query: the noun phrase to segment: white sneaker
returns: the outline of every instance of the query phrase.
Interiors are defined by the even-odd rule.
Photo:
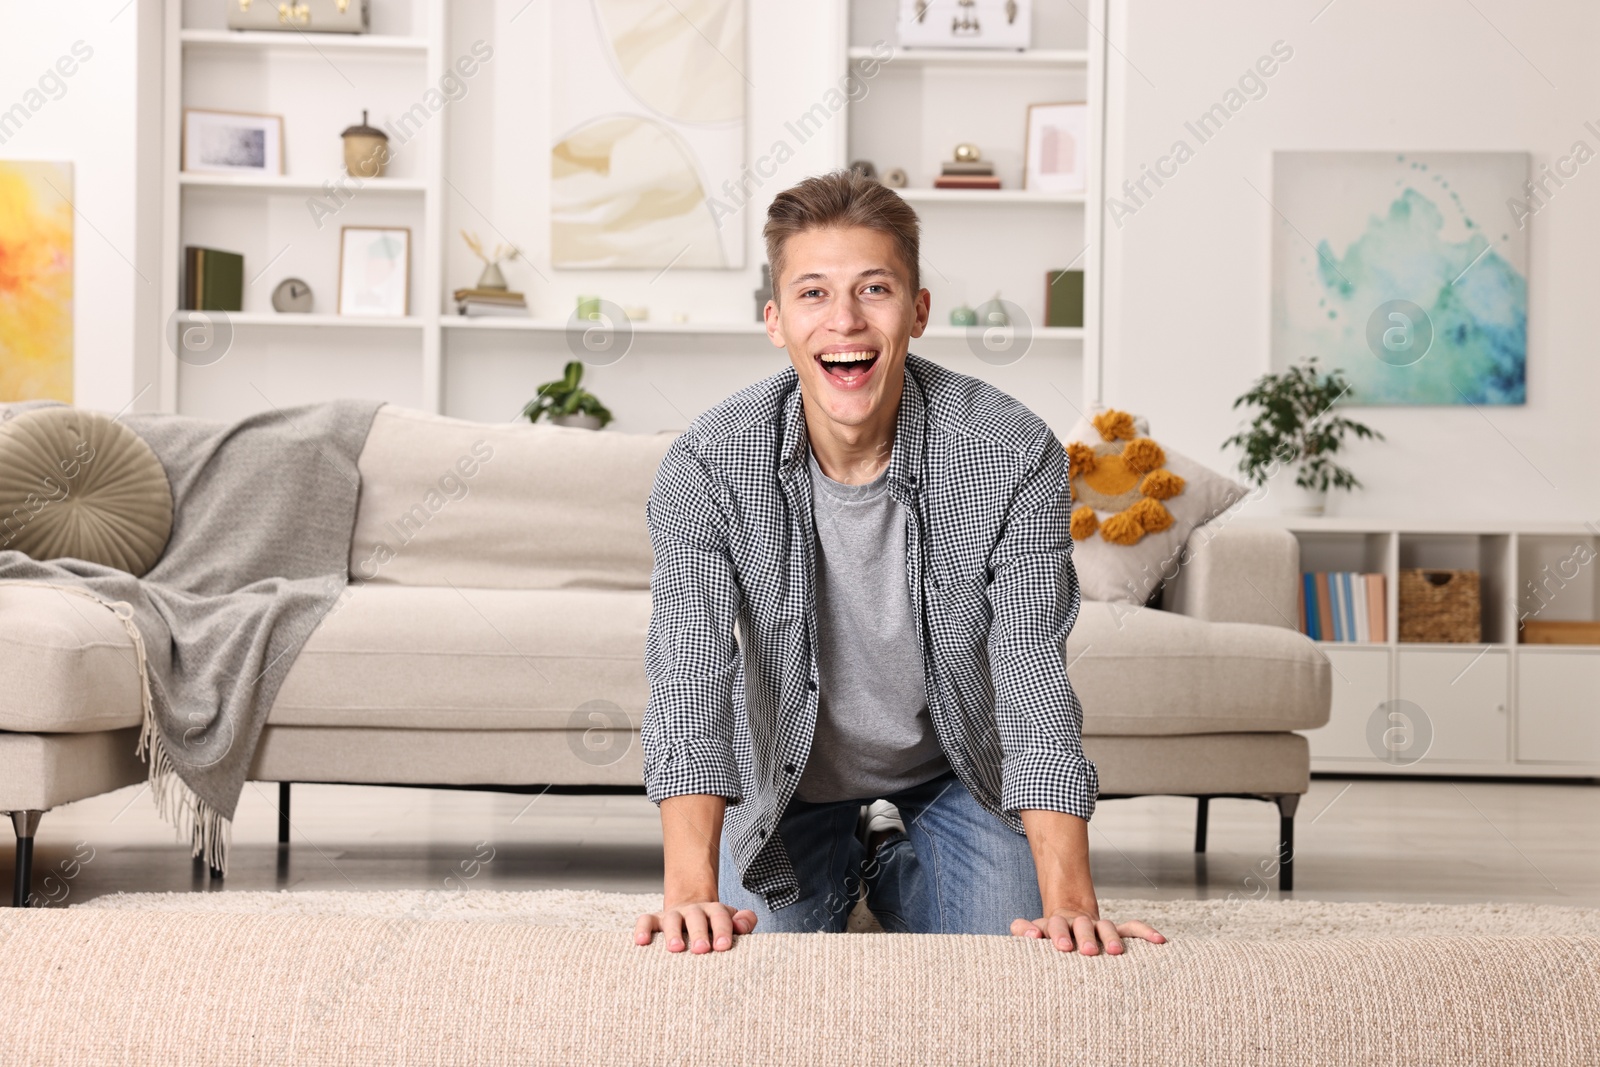
[[[866,831],[868,835],[882,831],[906,832],[905,825],[896,806],[886,800],[878,799],[868,805],[866,811]]]

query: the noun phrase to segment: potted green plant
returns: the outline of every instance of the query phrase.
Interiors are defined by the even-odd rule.
[[[580,360],[572,360],[565,365],[563,378],[540,385],[536,397],[525,405],[521,414],[534,423],[543,415],[553,424],[599,430],[612,421],[614,416],[594,395],[580,387],[584,366]]]
[[[1286,501],[1282,511],[1289,514],[1322,515],[1329,487],[1350,490],[1361,486],[1353,473],[1333,460],[1343,445],[1346,434],[1383,440],[1381,432],[1334,413],[1334,405],[1350,388],[1338,369],[1321,374],[1315,356],[1281,373],[1268,373],[1257,380],[1248,392],[1234,400],[1234,409],[1249,403],[1256,410],[1249,428],[1226,439],[1221,448],[1237,445],[1244,450],[1237,469],[1252,483],[1261,487],[1274,478],[1288,490],[1290,484],[1281,472],[1293,465],[1295,472],[1292,484],[1300,499]]]

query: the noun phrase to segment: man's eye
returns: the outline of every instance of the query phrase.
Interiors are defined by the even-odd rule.
[[[819,293],[822,291],[818,289],[809,289],[801,293],[803,298],[811,295]]]
[[[867,287],[869,290],[872,289],[886,290],[886,287],[880,283],[873,283]]]

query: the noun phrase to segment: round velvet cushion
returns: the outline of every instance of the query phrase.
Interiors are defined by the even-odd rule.
[[[143,576],[159,559],[171,534],[174,498],[164,469],[150,447],[128,427],[105,415],[62,405],[29,410],[0,424],[0,550],[17,550],[37,560],[76,558]]]

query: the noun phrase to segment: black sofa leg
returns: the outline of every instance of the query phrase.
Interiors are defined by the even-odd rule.
[[[278,845],[288,846],[290,838],[290,818],[291,782],[279,782],[278,815]]]
[[[1205,853],[1207,845],[1208,814],[1209,796],[1201,796],[1196,798],[1198,803],[1196,816],[1194,852],[1199,853]]]
[[[1287,794],[1274,797],[1280,813],[1279,856],[1279,892],[1293,891],[1294,833],[1294,817],[1300,798],[1300,794]]]
[[[18,908],[27,907],[30,893],[34,839],[43,811],[39,810],[11,811],[16,838],[13,907]]]

